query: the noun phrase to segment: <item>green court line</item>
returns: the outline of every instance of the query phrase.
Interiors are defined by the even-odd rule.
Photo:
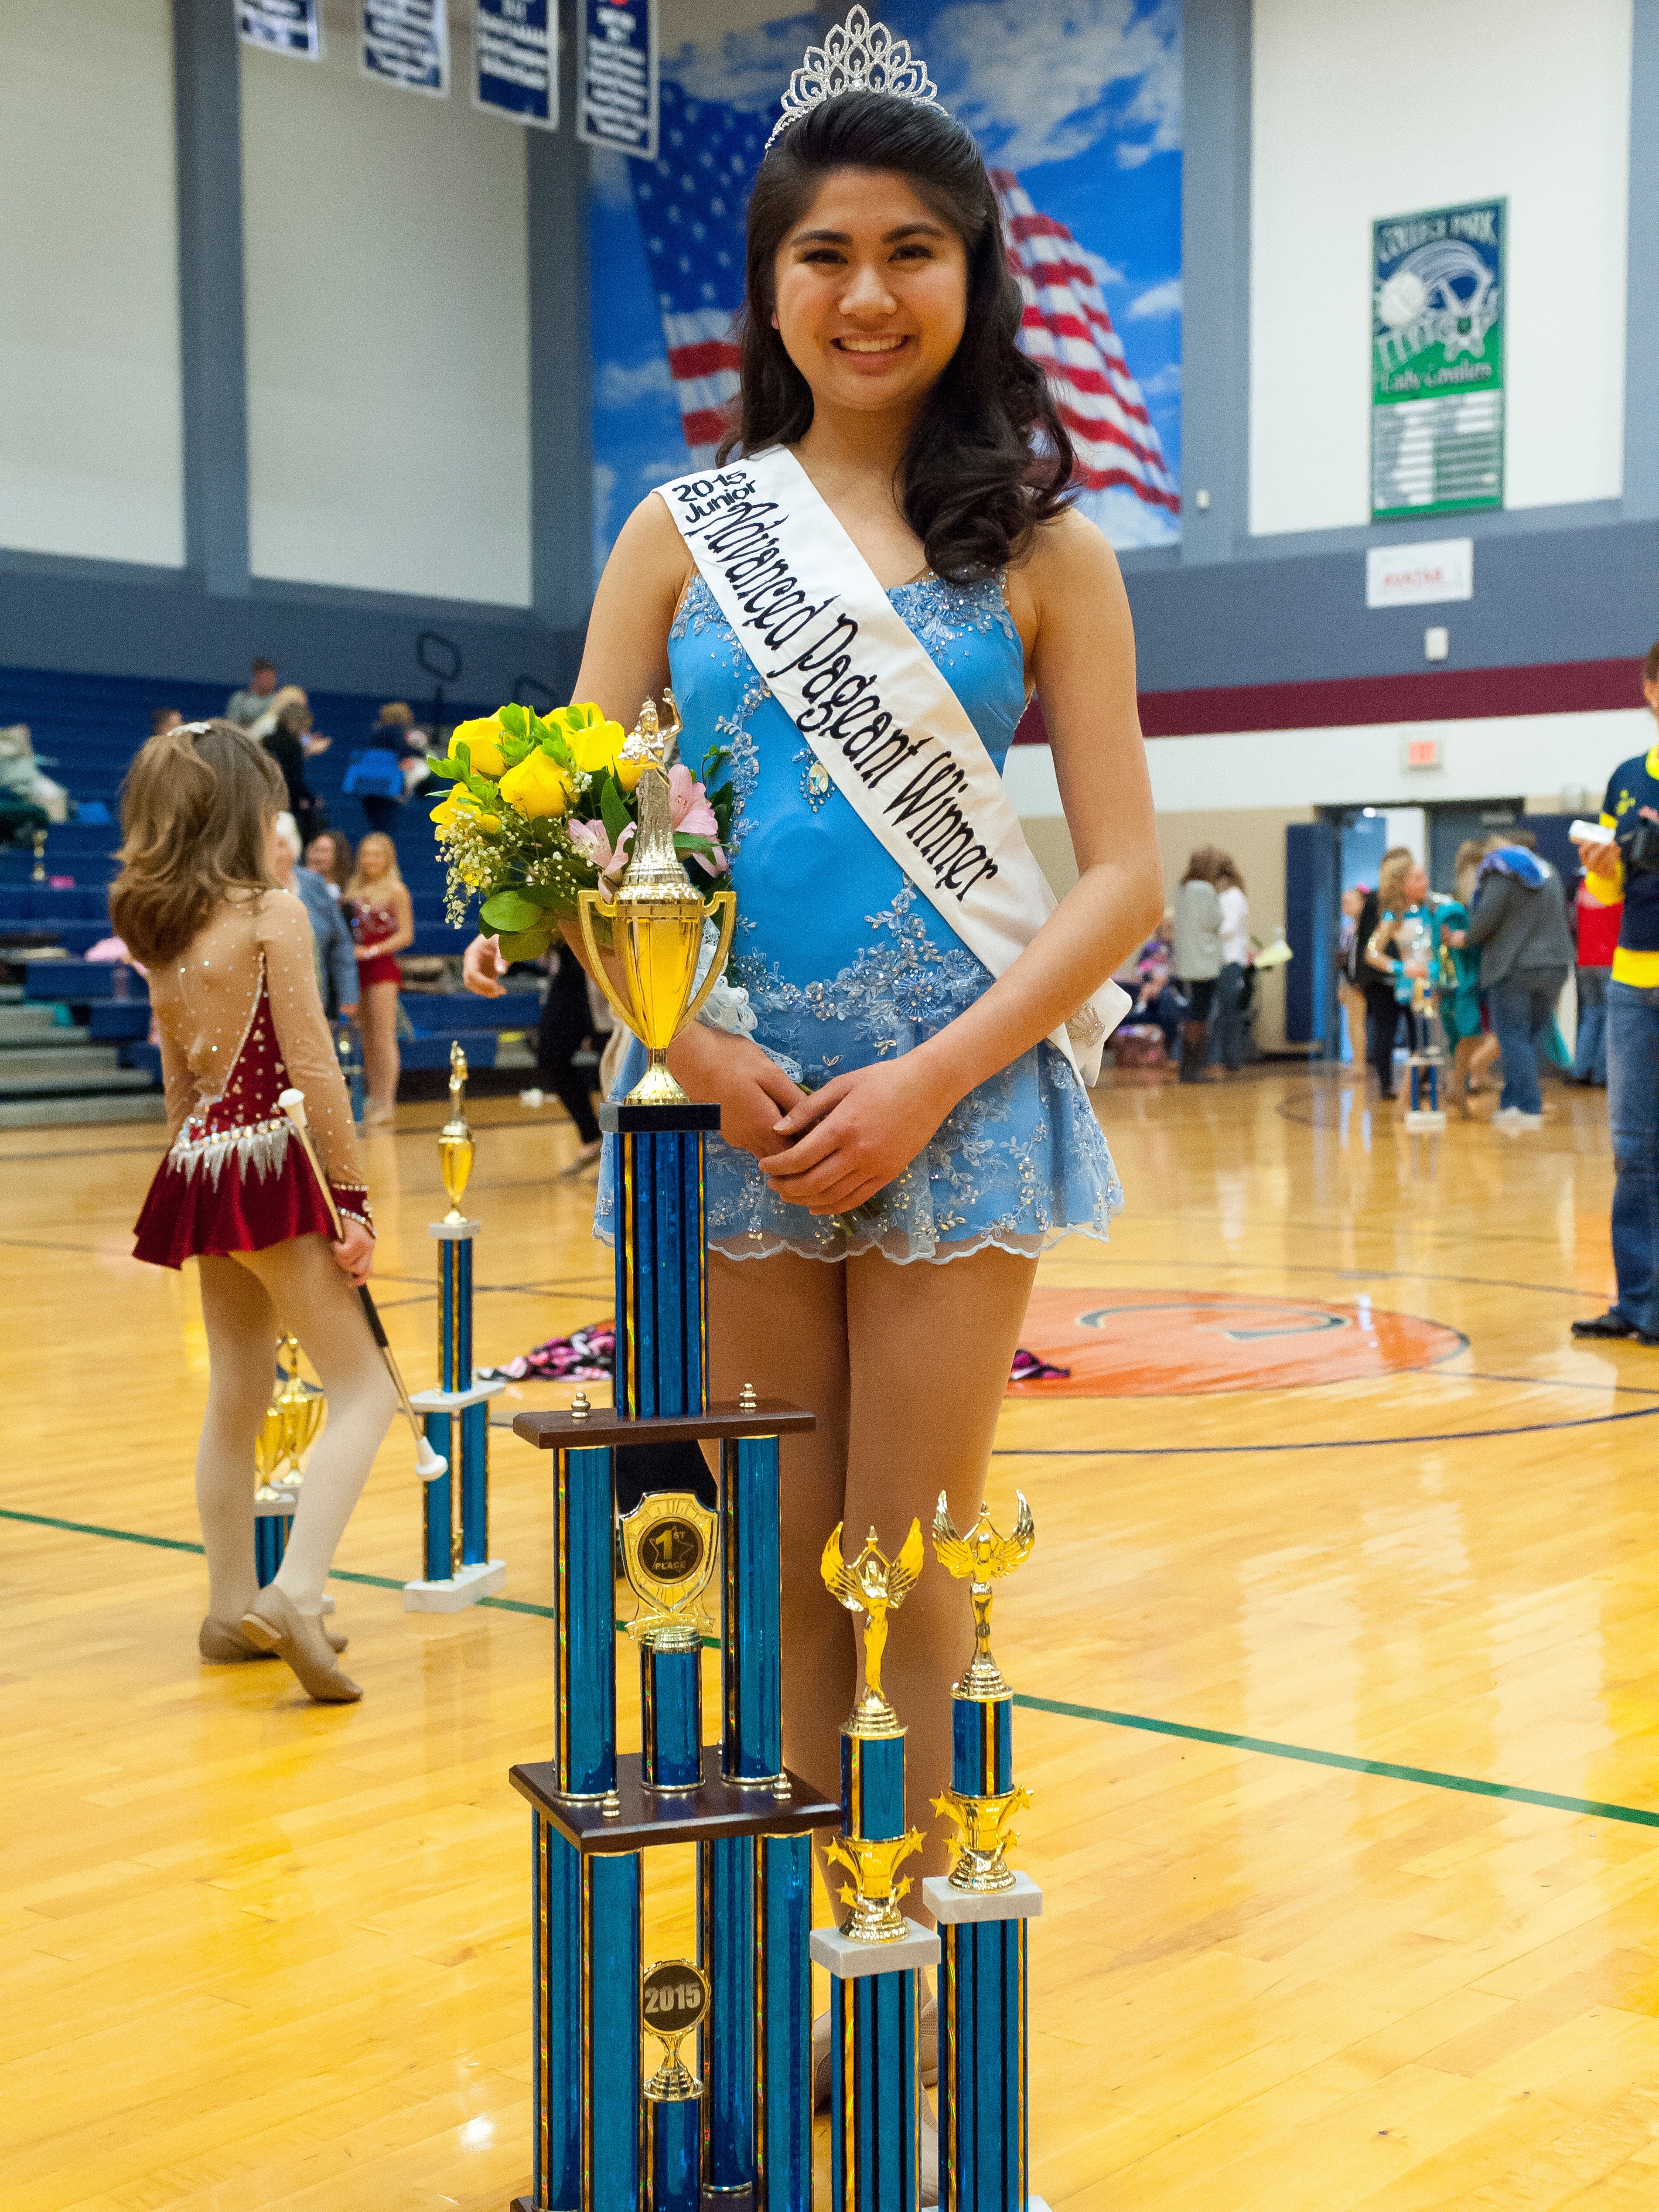
[[[1016,1692],[1012,1702],[1021,1709],[1379,1778],[1659,1829],[1659,1811],[1634,1808],[1281,1742],[1236,1733]],[[198,1543],[1,1508],[0,1519],[201,1556],[204,1547]],[[475,1601],[480,1606],[545,1619],[556,1619],[554,1609],[531,1602],[486,1595]],[[392,1578],[333,1568],[331,1579],[399,1591],[404,1584]],[[704,1638],[704,1648],[718,1648],[718,1639]]]

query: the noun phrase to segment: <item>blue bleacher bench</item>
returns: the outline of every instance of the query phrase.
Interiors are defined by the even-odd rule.
[[[399,1003],[418,1033],[458,1035],[466,1032],[535,1029],[540,1020],[541,1001],[535,993],[512,992],[491,1000],[468,993],[442,994],[404,992]]]
[[[62,1001],[73,1004],[115,1000],[118,963],[91,962],[79,958],[27,961],[25,967],[24,999],[33,1001]],[[148,1006],[148,986],[144,979],[130,969],[125,970],[126,999]],[[103,928],[87,937],[89,944],[108,932]],[[70,932],[61,933],[67,944]]]

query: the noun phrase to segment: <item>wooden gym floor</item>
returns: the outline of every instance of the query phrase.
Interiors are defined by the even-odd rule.
[[[1511,1139],[1482,1125],[1412,1139],[1334,1074],[1261,1070],[1224,1087],[1125,1087],[1099,1094],[1130,1200],[1109,1247],[1073,1239],[1045,1262],[1027,1340],[1073,1376],[1010,1395],[990,1486],[1000,1519],[1024,1487],[1040,1532],[1035,1559],[999,1603],[998,1653],[1019,1692],[1018,1771],[1036,1794],[1018,1854],[1048,1896],[1033,1941],[1034,2185],[1058,2212],[1334,2212],[1659,2204],[1659,1747],[1655,1737],[1658,1352],[1572,1344],[1567,1323],[1606,1302],[1609,1160],[1601,1096],[1553,1091],[1549,1126]],[[127,1231],[156,1155],[149,1131],[5,1132],[3,1545],[0,2204],[9,2212],[500,2211],[528,2179],[527,1819],[505,1769],[547,1750],[552,1663],[545,1470],[508,1435],[494,1451],[495,1549],[510,1563],[505,1599],[455,1618],[404,1615],[396,1586],[416,1569],[419,1501],[406,1440],[393,1432],[343,1546],[336,1589],[364,1703],[313,1708],[276,1668],[201,1670],[193,1647],[204,1595],[189,1476],[205,1361],[193,1284],[134,1264]],[[554,1180],[572,1149],[568,1124],[496,1101],[479,1106],[477,1356],[491,1361],[611,1310],[608,1257],[586,1234],[592,1184]],[[436,1108],[372,1140],[383,1300],[411,1376],[432,1371]],[[647,1958],[687,1945],[689,1921],[659,1879],[649,1889]],[[568,1396],[545,1386],[499,1409]]]

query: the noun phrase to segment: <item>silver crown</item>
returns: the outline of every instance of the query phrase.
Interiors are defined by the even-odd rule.
[[[842,93],[862,90],[886,93],[938,109],[937,88],[921,60],[912,54],[908,40],[896,38],[883,24],[872,22],[863,5],[854,5],[843,23],[829,32],[823,46],[809,47],[783,96],[781,117],[768,140],[768,150],[779,136],[817,106]]]

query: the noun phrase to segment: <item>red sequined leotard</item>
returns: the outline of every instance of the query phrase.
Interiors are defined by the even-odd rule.
[[[371,1221],[348,1097],[318,991],[311,921],[298,898],[280,890],[223,901],[179,961],[153,969],[149,981],[160,1042],[172,1142],[136,1224],[136,1257],[175,1268],[187,1257],[262,1249],[309,1232],[333,1237],[328,1210],[307,1159],[276,1102],[291,1086],[304,1091],[313,1141],[341,1213]]]
[[[360,897],[353,902],[352,932],[356,945],[367,950],[392,938],[398,931],[398,917],[392,907],[380,905]],[[359,980],[362,988],[386,981],[400,986],[402,980],[401,966],[396,956],[389,953],[359,961]]]

